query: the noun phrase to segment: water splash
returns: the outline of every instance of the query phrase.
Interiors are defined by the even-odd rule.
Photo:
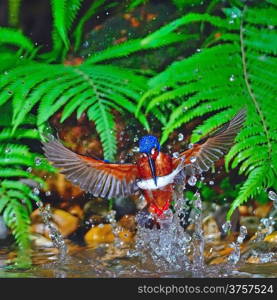
[[[117,223],[115,218],[116,212],[115,210],[111,210],[107,215],[106,218],[111,225],[112,227],[112,231],[115,238],[114,239],[114,246],[117,248],[121,248],[123,244],[119,236],[120,231],[122,231],[122,229]]]
[[[205,241],[203,233],[202,224],[202,203],[201,198],[199,193],[198,192],[193,195],[197,198],[194,202],[194,210],[195,212],[193,220],[195,225],[195,229],[192,238],[192,243],[194,251],[193,252],[193,262],[192,268],[194,275],[194,277],[202,277],[203,271],[205,266],[204,261],[204,248],[205,244],[204,243]]]
[[[241,254],[241,250],[240,249],[241,245],[246,237],[247,233],[247,229],[245,226],[241,226],[240,228],[240,232],[236,242],[230,244],[230,247],[234,249],[234,251],[229,255],[228,260],[228,266],[229,264],[232,268],[233,267],[239,262]]]
[[[66,259],[67,251],[67,247],[65,242],[60,232],[59,231],[51,222],[52,215],[51,214],[51,208],[49,204],[47,204],[44,208],[44,205],[42,201],[36,201],[37,205],[39,209],[41,217],[42,217],[44,223],[49,229],[49,235],[54,245],[58,250],[59,251],[57,263],[63,263]]]

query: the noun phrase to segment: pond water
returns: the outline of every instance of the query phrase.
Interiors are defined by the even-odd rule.
[[[184,230],[180,221],[180,212],[185,200],[181,189],[176,189],[174,213],[169,209],[158,221],[161,226],[150,229],[138,225],[135,245],[127,245],[119,239],[113,211],[109,214],[115,237],[114,243],[103,244],[93,247],[85,247],[76,245],[69,241],[65,241],[55,228],[49,227],[53,244],[57,248],[36,248],[31,251],[32,267],[26,268],[18,268],[12,263],[17,254],[11,249],[3,247],[0,251],[0,277],[22,277],[65,278],[69,277],[80,278],[90,277],[95,278],[138,277],[142,278],[155,277],[181,278],[194,277],[254,277],[258,278],[277,277],[277,243],[269,243],[264,241],[264,237],[273,232],[274,218],[270,217],[262,220],[257,232],[250,240],[246,240],[247,236],[246,226],[241,226],[238,235],[228,234],[232,225],[228,222],[222,225],[223,231],[226,235],[216,240],[210,240],[203,234],[203,217],[201,195],[195,192],[194,206],[190,215],[190,220],[193,225],[193,230]],[[45,223],[49,225],[51,215],[48,206],[44,207],[38,203]],[[141,215],[137,214],[138,224]]]

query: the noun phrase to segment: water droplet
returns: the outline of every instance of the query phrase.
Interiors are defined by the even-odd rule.
[[[179,152],[175,152],[172,154],[174,158],[178,158],[179,156]]]
[[[37,201],[36,203],[39,208],[42,208],[43,206],[43,202],[41,201]]]
[[[210,186],[211,185],[214,185],[214,181],[209,181]]]
[[[233,82],[234,80],[235,82],[235,76],[232,74],[229,79],[229,81]]]
[[[198,48],[197,47],[196,52],[200,53],[198,52],[201,52],[201,50],[202,49]]]
[[[38,188],[34,188],[33,190],[34,194],[39,195],[40,193],[40,192]]]
[[[273,191],[269,191],[268,195],[269,199],[273,201],[277,201],[277,194]]]
[[[42,161],[41,158],[37,158],[39,157],[35,158],[35,165],[38,166],[40,165]]]
[[[192,156],[190,159],[191,163],[197,162],[196,161],[196,157]]]
[[[188,108],[186,105],[185,107],[183,107],[182,111],[185,112],[189,109]]]
[[[231,223],[232,222],[228,221],[222,225],[222,229],[225,234],[229,233],[228,232],[231,228]]]
[[[6,148],[5,151],[6,155],[7,154],[11,152],[11,149],[10,148]]]
[[[6,71],[5,70],[4,75],[8,75],[8,72]]]
[[[87,41],[86,40],[83,44],[83,47],[87,48],[89,46],[89,42]]]
[[[235,19],[236,18],[239,16],[234,12],[231,13],[231,18]]]
[[[195,176],[191,176],[188,181],[188,184],[192,186],[196,186],[195,185],[197,182],[197,178]]]
[[[274,28],[274,26],[272,25],[268,25],[268,29],[273,30]]]
[[[46,191],[45,194],[46,196],[50,196],[51,195],[51,191]]]
[[[32,167],[28,167],[26,171],[30,173],[32,172]]]
[[[13,92],[9,90],[6,92],[10,95],[14,94],[13,93]]]
[[[241,226],[240,229],[240,233],[237,239],[237,243],[242,244],[247,234],[247,228],[245,226]]]
[[[133,146],[133,152],[139,152],[139,147],[135,146],[134,148]]]
[[[194,146],[191,142],[188,146],[189,149],[193,148],[193,146]]]
[[[178,141],[183,141],[184,137],[185,136],[181,133],[179,133],[178,136]]]

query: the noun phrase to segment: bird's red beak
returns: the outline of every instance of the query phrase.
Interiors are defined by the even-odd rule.
[[[152,176],[156,186],[157,186],[157,179],[156,172],[155,163],[153,159],[150,154],[146,155],[148,156],[148,160],[151,171]]]

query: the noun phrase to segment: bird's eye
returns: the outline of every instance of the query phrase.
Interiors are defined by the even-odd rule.
[[[154,148],[152,148],[151,153],[152,155],[155,154],[156,149]]]

